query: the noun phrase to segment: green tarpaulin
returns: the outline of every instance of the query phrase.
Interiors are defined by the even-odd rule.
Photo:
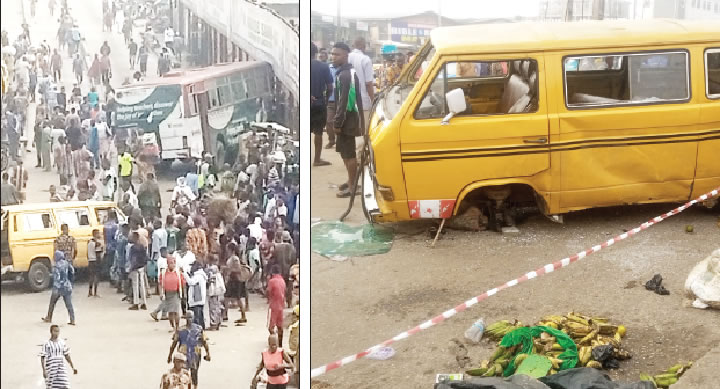
[[[327,257],[335,259],[344,259],[350,257],[366,256],[385,253],[391,250],[394,234],[393,230],[376,225],[367,224],[355,227],[341,222],[319,222],[312,225],[311,232],[311,247],[313,251]]]

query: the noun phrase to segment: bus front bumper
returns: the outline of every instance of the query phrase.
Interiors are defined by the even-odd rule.
[[[363,208],[366,216],[370,222],[376,222],[377,217],[382,214],[379,208],[378,202],[375,193],[374,181],[371,174],[369,167],[365,165],[363,175],[363,183],[362,187],[363,191],[362,198]]]

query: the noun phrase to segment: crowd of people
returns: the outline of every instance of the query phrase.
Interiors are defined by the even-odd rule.
[[[327,166],[331,163],[321,158],[323,148],[328,149],[335,148],[340,155],[347,170],[348,181],[340,185],[337,197],[344,198],[359,194],[357,188],[353,191],[357,178],[357,154],[362,151],[364,130],[369,123],[369,115],[376,93],[396,82],[401,73],[414,58],[415,52],[399,53],[385,55],[382,63],[375,67],[372,60],[366,53],[367,44],[364,38],[358,37],[353,43],[352,47],[342,42],[335,43],[330,52],[325,48],[319,48],[311,42],[311,130],[314,135],[314,151],[313,166]],[[323,136],[326,132],[329,142],[323,147]],[[419,78],[420,68],[415,78]]]
[[[161,160],[156,138],[140,129],[119,129],[116,120],[117,98],[112,87],[111,46],[105,41],[89,66],[78,24],[61,4],[57,46],[53,49],[45,40],[32,46],[28,26],[11,46],[6,31],[2,33],[3,59],[12,88],[3,95],[2,133],[7,135],[12,168],[2,174],[2,206],[21,203],[29,174],[23,166],[22,150],[36,148],[37,168],[57,172],[57,182],[49,186],[50,202],[96,200],[115,201],[122,212],[108,212],[102,229],[95,229],[87,246],[88,297],[99,298],[98,284],[107,278],[131,311],[147,311],[153,321],[167,320],[173,337],[168,363],[178,362],[162,379],[161,387],[169,389],[197,387],[197,373],[204,348],[206,361],[211,361],[205,331],[219,331],[229,320],[229,312],[238,309],[240,316],[233,324],[246,326],[251,293],[267,298],[269,345],[254,381],[265,381],[269,387],[284,388],[297,361],[299,337],[299,181],[288,173],[286,156],[278,157],[266,135],[252,132],[243,137],[233,160],[226,159],[226,141],[219,135],[216,155],[204,154],[202,159],[173,164],[168,174],[178,174],[169,204],[163,201],[155,169]],[[61,297],[68,311],[70,325],[78,324],[72,301],[78,249],[66,223],[54,243],[51,298],[43,322],[52,323],[55,306]],[[109,32],[113,27],[126,35],[132,69],[139,65],[136,81],[147,72],[147,50],[145,41],[139,46],[127,32],[132,30],[131,17],[117,17],[116,2],[104,3],[104,27]],[[62,357],[72,364],[66,344],[57,339],[58,327],[51,326],[52,339],[43,346],[43,372],[49,387],[62,387],[68,382]],[[159,60],[160,75],[169,70],[171,39],[167,39]],[[68,93],[62,84],[69,77],[62,72],[64,60],[73,62],[73,87]],[[281,349],[286,329],[290,328],[290,350]],[[28,123],[27,112],[34,102],[36,123]],[[290,323],[282,316],[285,308],[295,308]],[[51,14],[57,4],[50,0]]]

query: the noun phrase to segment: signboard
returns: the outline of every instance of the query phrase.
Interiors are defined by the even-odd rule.
[[[183,4],[199,17],[205,20],[239,46],[252,58],[259,61],[265,61],[271,64],[276,75],[293,96],[295,101],[299,101],[299,32],[286,20],[266,6],[247,0],[181,0]]]
[[[158,130],[161,122],[166,121],[171,112],[175,110],[176,105],[180,104],[181,98],[181,89],[180,85],[161,85],[155,86],[118,90],[117,97],[118,104],[116,118],[118,127],[137,127],[152,131]]]
[[[400,42],[411,44],[423,44],[430,36],[430,32],[435,26],[408,23],[407,22],[391,22],[391,41]]]
[[[359,21],[357,21],[356,26],[356,30],[359,31],[368,31],[368,23]]]

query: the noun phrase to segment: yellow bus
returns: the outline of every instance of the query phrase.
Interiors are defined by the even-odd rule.
[[[438,28],[395,84],[385,90],[373,104],[368,132],[369,162],[363,173],[363,206],[367,217],[373,222],[389,222],[422,218],[447,218],[461,213],[472,204],[486,208],[492,226],[513,225],[513,211],[525,206],[538,206],[542,212],[558,221],[563,213],[595,207],[645,203],[685,201],[720,186],[720,23],[710,21],[636,20],[565,23],[526,23],[479,25]]]

